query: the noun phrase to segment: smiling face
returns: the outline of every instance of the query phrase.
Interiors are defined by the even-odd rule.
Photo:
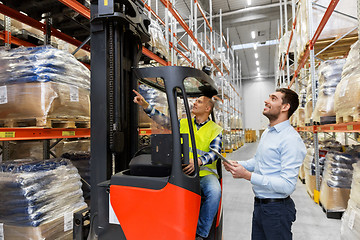
[[[279,92],[275,92],[271,94],[270,94],[268,99],[263,102],[265,102],[265,106],[263,112],[264,115],[271,121],[278,119],[280,115],[284,112],[287,114],[288,108],[289,108],[289,104],[283,104],[283,99],[284,93]]]

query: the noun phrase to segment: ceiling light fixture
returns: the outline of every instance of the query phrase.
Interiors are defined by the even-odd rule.
[[[260,68],[258,67],[257,66],[257,71],[260,72]]]
[[[254,43],[253,47],[255,51],[256,49],[257,51],[257,43]]]
[[[250,5],[251,5],[251,0],[247,0],[247,4]]]
[[[255,31],[252,31],[251,34],[252,39],[255,39]]]
[[[255,53],[255,57],[257,60],[258,57],[258,53]]]
[[[256,65],[259,66],[259,61],[256,61]]]

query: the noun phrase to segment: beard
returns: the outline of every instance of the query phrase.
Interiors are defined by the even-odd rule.
[[[277,112],[276,109],[270,109],[267,111],[264,110],[263,113],[263,115],[267,117],[270,121],[275,120],[279,117],[280,113],[280,107]]]

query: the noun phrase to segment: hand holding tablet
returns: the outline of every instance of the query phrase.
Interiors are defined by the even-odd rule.
[[[212,148],[209,149],[214,152],[219,158],[227,163],[232,166],[235,166],[233,164],[222,155],[216,150]]]

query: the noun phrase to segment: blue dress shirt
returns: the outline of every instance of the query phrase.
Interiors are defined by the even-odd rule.
[[[244,161],[238,161],[242,166],[252,173],[251,180],[255,196],[259,198],[285,198],[294,192],[297,180],[299,169],[306,154],[306,148],[300,136],[287,120],[265,130],[262,135],[254,158]]]

